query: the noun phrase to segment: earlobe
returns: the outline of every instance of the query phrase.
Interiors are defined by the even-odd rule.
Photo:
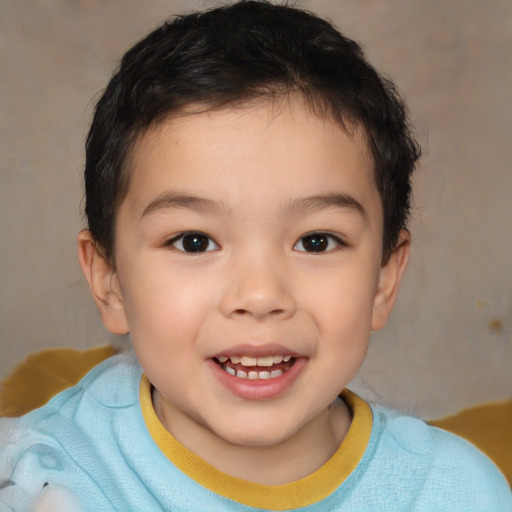
[[[89,230],[82,230],[78,236],[78,255],[81,268],[83,273],[87,280],[94,299],[102,318],[103,323],[108,330],[115,334],[127,334],[129,330],[123,299],[116,272],[103,256]]]
[[[408,265],[410,250],[410,233],[406,230],[402,230],[396,247],[392,253],[388,261],[381,269],[378,289],[374,299],[371,328],[373,330],[379,330],[383,328],[386,323],[395,303],[398,291],[402,277]]]

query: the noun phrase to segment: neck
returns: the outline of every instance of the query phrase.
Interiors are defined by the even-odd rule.
[[[337,399],[328,407],[299,429],[290,437],[280,443],[269,446],[242,446],[228,442],[198,422],[192,422],[163,399],[158,391],[153,390],[153,402],[156,414],[163,425],[180,443],[216,469],[234,477],[258,484],[269,485],[280,485],[299,480],[311,474],[321,467],[336,451],[347,434],[351,421],[351,412],[341,399]]]

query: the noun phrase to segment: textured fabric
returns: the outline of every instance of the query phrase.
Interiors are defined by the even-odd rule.
[[[432,425],[451,432],[471,442],[487,455],[498,467],[512,487],[512,399],[477,405],[447,417],[428,421]]]
[[[103,346],[80,351],[68,348],[50,349],[31,354],[0,384],[0,416],[18,417],[44,404],[57,393],[77,383],[85,374],[102,361],[115,354],[117,350],[111,346]],[[456,434],[474,444],[496,464],[512,487],[512,399],[476,405],[447,417],[427,421],[427,423]]]
[[[117,355],[98,366],[77,385],[54,397],[46,406],[18,419],[0,419],[0,512],[11,510],[18,512],[50,510],[54,512],[98,511],[244,511],[257,510],[216,494],[197,483],[174,466],[153,441],[144,422],[139,401],[139,388],[142,372],[135,360]],[[336,490],[322,501],[300,509],[304,512],[365,511],[512,511],[512,497],[506,481],[491,462],[467,442],[415,419],[397,414],[379,406],[372,406],[373,428],[365,453],[356,468]]]
[[[335,491],[352,473],[363,457],[372,432],[373,418],[370,406],[355,394],[347,390],[342,393],[342,398],[351,410],[353,418],[349,429],[343,441],[331,458],[317,471],[310,475],[297,481],[281,485],[271,486],[253,483],[230,476],[214,468],[182,445],[167,431],[158,418],[153,408],[150,384],[145,375],[141,381],[140,392],[141,408],[146,425],[154,441],[175,466],[195,481],[220,495],[249,506],[280,511],[302,507],[321,501]]]

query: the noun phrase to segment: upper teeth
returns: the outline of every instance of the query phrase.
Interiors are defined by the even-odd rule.
[[[229,359],[234,364],[240,364],[244,366],[256,366],[269,367],[274,364],[278,364],[283,362],[287,362],[291,359],[292,355],[270,355],[268,356],[259,357],[243,356],[229,356],[231,357],[222,356],[218,357],[219,362],[224,363]]]

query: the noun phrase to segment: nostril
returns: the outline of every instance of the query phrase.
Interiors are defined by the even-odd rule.
[[[252,312],[246,309],[240,308],[234,310],[233,313],[240,316],[250,314],[250,315],[259,316],[257,312]],[[268,312],[263,314],[266,315],[279,316],[285,314],[285,310],[283,309],[273,309]]]
[[[259,319],[266,317],[277,319],[287,317],[293,315],[296,309],[296,304],[294,299],[287,293],[279,293],[274,290],[262,290],[255,286],[246,286],[244,289],[234,287],[223,294],[220,303],[220,309],[225,316],[230,316],[240,318],[246,318],[253,317]]]

